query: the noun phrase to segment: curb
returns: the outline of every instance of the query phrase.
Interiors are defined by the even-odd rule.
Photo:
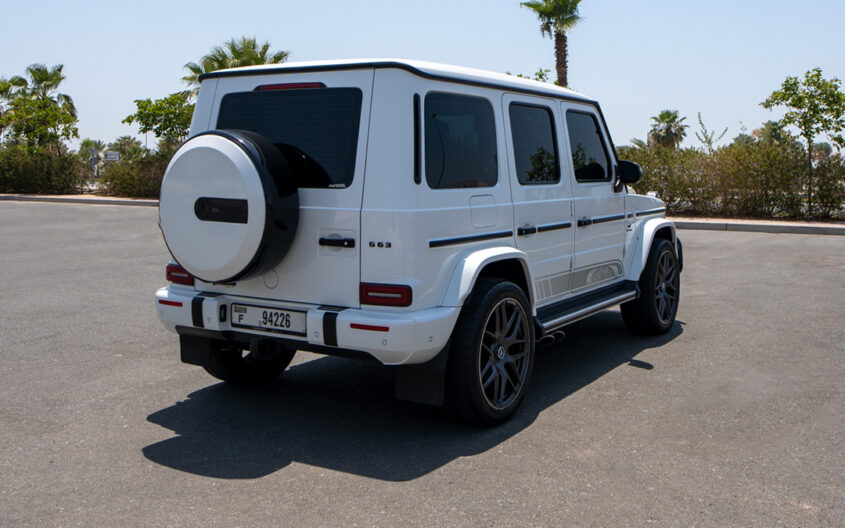
[[[14,201],[37,202],[90,204],[103,205],[150,206],[158,206],[158,200],[140,199],[102,198],[97,198],[62,196],[19,195],[0,195],[0,201]]]
[[[801,224],[794,225],[779,223],[754,223],[738,221],[734,222],[672,220],[678,229],[687,230],[698,230],[765,233],[782,234],[800,234],[823,235],[845,236],[845,226]]]
[[[697,230],[786,234],[800,234],[823,235],[845,236],[845,224],[841,225],[822,224],[818,225],[808,224],[797,224],[732,221],[712,221],[672,220],[678,229],[687,230]],[[55,203],[68,203],[129,206],[158,206],[158,200],[146,199],[132,199],[61,196],[25,195],[0,194],[0,201],[50,202]]]

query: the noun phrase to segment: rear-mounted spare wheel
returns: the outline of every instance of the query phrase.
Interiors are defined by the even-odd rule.
[[[231,282],[260,274],[276,266],[282,259],[292,244],[298,224],[299,204],[295,175],[284,154],[272,143],[261,135],[242,130],[213,130],[194,136],[180,147],[168,165],[162,182],[159,211],[161,229],[167,246],[175,260],[190,273],[201,280],[214,283]]]

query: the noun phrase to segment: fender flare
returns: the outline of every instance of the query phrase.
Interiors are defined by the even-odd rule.
[[[675,224],[672,221],[664,218],[650,218],[641,222],[638,228],[637,239],[637,243],[634,249],[626,279],[630,281],[638,281],[641,273],[645,267],[656,232],[666,227],[671,228],[672,237],[671,242],[675,245],[677,240]]]
[[[533,311],[534,305],[532,283],[528,265],[527,254],[513,247],[503,246],[468,251],[460,256],[453,270],[444,295],[442,306],[461,307],[469,296],[482,270],[489,264],[500,261],[516,259],[520,262],[528,285],[527,295]]]

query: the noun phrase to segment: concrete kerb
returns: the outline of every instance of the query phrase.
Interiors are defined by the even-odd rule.
[[[108,205],[147,206],[158,206],[158,200],[150,199],[130,199],[126,198],[96,197],[81,195],[33,195],[11,194],[0,194],[0,201],[50,202],[51,203],[74,203],[85,204]]]
[[[834,224],[791,223],[772,221],[752,221],[740,220],[671,218],[679,230],[698,230],[798,234],[828,235],[845,236],[845,224],[840,225]],[[158,200],[150,199],[136,199],[101,197],[81,195],[52,196],[38,195],[0,194],[0,201],[14,201],[70,203],[105,205],[158,206]]]

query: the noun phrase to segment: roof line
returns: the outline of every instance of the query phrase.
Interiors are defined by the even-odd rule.
[[[534,89],[511,85],[493,80],[486,81],[471,79],[455,75],[428,72],[404,62],[392,61],[370,61],[347,64],[295,66],[283,66],[275,68],[247,69],[249,68],[225,70],[201,74],[198,79],[201,83],[205,79],[287,73],[298,73],[324,71],[337,71],[367,69],[401,69],[423,78],[434,80],[453,82],[488,88],[504,89],[510,91],[555,98],[591,104],[598,107],[598,102],[590,98],[562,93],[556,93],[551,90]]]

